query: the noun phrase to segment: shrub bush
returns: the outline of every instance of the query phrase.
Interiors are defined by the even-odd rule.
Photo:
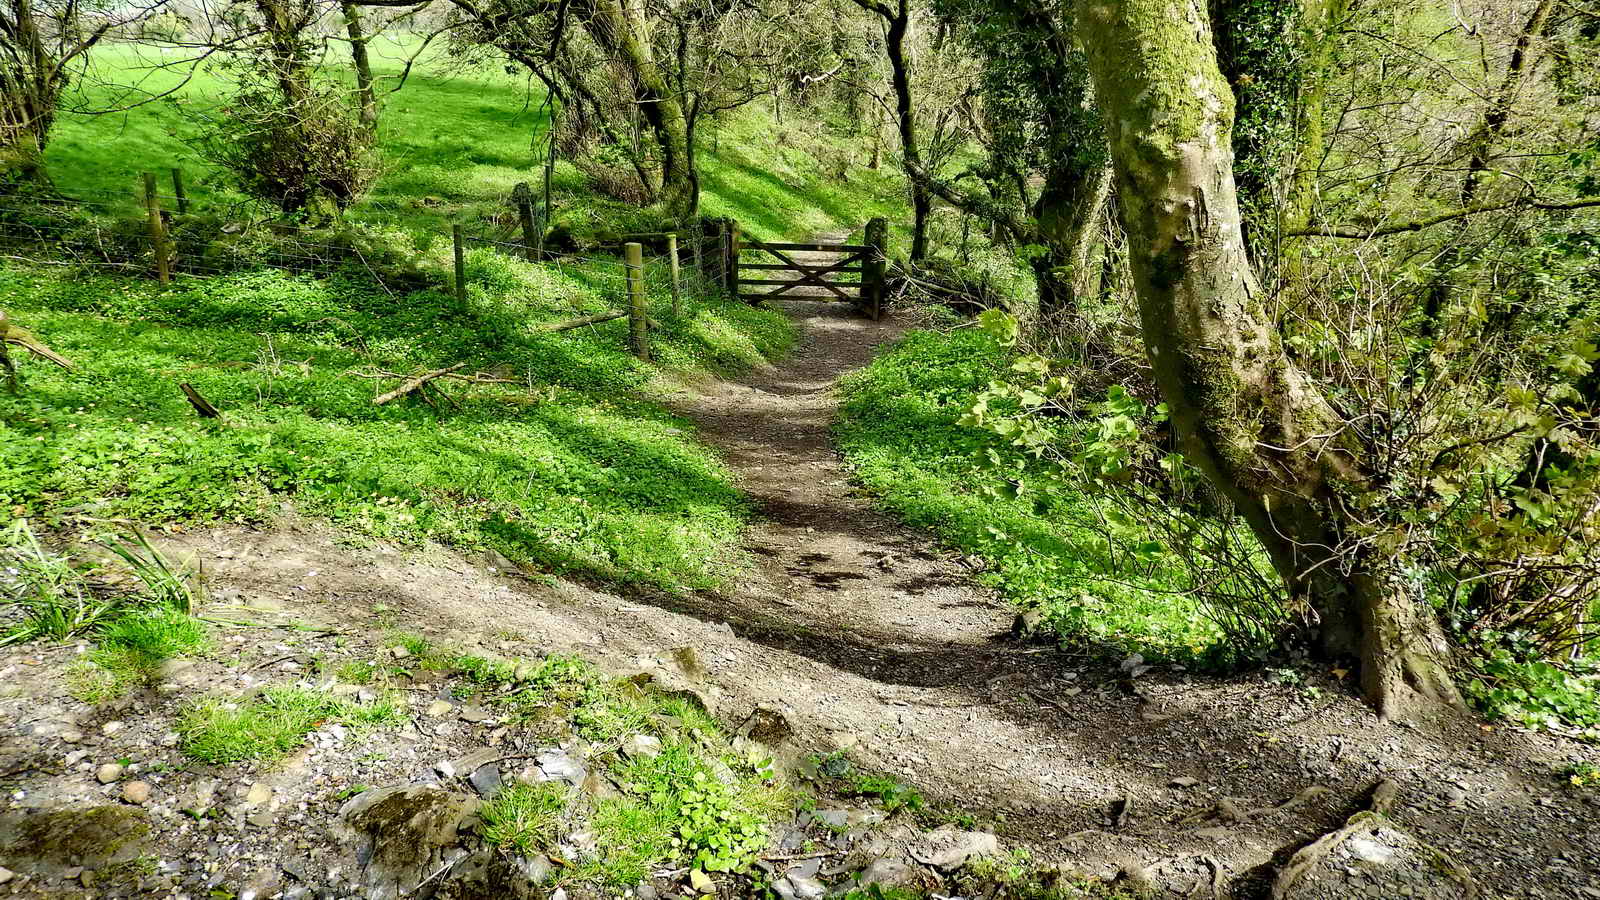
[[[243,74],[236,91],[202,135],[199,147],[202,157],[227,173],[244,195],[275,205],[288,216],[303,217],[325,212],[341,213],[364,195],[380,173],[373,138],[338,85],[314,78],[306,84],[307,99],[291,107],[278,88],[258,73]]]

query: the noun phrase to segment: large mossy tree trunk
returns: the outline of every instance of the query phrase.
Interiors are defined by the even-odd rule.
[[[1081,303],[1090,293],[1096,270],[1093,254],[1100,235],[1098,225],[1110,194],[1112,176],[1110,166],[1099,166],[1091,170],[1074,161],[1068,165],[1053,168],[1047,176],[1036,207],[1038,238],[1047,251],[1034,261],[1036,283],[1039,291],[1039,325],[1046,331],[1057,326],[1079,311]]]
[[[38,181],[43,179],[43,151],[55,114],[60,88],[52,76],[53,62],[45,50],[43,38],[30,0],[11,0],[0,16],[0,108],[0,188],[9,183]]]
[[[1321,392],[1285,353],[1246,254],[1232,164],[1233,93],[1219,70],[1204,0],[1083,0],[1077,15],[1107,132],[1149,361],[1187,455],[1235,505],[1262,543],[1291,593],[1307,602],[1320,621],[1319,646],[1328,655],[1359,655],[1366,695],[1386,717],[1438,703],[1460,705],[1446,665],[1447,651],[1437,619],[1392,576],[1390,559],[1350,539],[1356,531],[1348,502],[1371,489],[1364,452]]]
[[[666,72],[656,63],[648,34],[642,0],[593,0],[585,24],[594,40],[627,69],[634,81],[639,109],[660,152],[661,182],[660,199],[665,213],[673,219],[685,219],[698,213],[699,185],[690,144],[690,128],[681,97],[673,89]]]
[[[312,71],[309,44],[305,34],[314,17],[314,7],[299,0],[254,0],[261,18],[266,62],[271,70],[269,75],[278,87],[285,106],[292,115],[301,115],[309,104]]]

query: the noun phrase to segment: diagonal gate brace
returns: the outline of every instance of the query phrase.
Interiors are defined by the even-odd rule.
[[[853,253],[829,265],[813,267],[800,263],[786,253],[758,240],[747,239],[748,246],[771,254],[795,269],[801,278],[763,296],[777,296],[799,287],[811,285],[824,288],[846,302],[854,302],[858,299],[848,295],[836,284],[827,280],[825,276],[863,258],[860,252]]]

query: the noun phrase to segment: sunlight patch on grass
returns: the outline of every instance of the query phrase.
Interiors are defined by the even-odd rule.
[[[25,365],[26,391],[1,397],[0,521],[69,506],[150,522],[260,521],[283,497],[358,532],[410,543],[431,539],[468,549],[494,548],[514,560],[553,571],[672,588],[715,586],[737,563],[734,548],[748,509],[722,462],[694,440],[692,427],[650,399],[670,389],[660,371],[626,354],[624,321],[564,334],[539,334],[528,325],[583,312],[610,308],[572,275],[486,252],[473,256],[484,286],[464,307],[443,291],[392,296],[367,282],[261,272],[184,282],[166,289],[147,282],[0,266],[0,304],[79,363],[76,373]],[[795,332],[782,314],[690,292],[681,317],[667,315],[653,339],[664,364],[683,372],[734,371],[785,349]],[[523,384],[445,385],[454,404],[436,408],[413,398],[381,407],[372,404],[378,383],[357,373],[377,368],[403,372],[458,363],[511,375]],[[175,382],[187,381],[224,412],[218,424],[199,424]],[[652,289],[652,306],[667,307],[664,287]]]
[[[1012,450],[985,431],[957,424],[974,397],[1010,363],[1004,352],[990,337],[971,329],[950,332],[914,331],[904,341],[843,382],[841,412],[836,432],[841,450],[858,479],[891,510],[907,522],[931,530],[948,544],[984,559],[989,566],[976,577],[1022,607],[1040,609],[1046,625],[1067,641],[1098,646],[1112,653],[1140,652],[1149,659],[1208,664],[1227,649],[1221,629],[1205,615],[1198,602],[1180,593],[1169,593],[1163,570],[1127,571],[1109,552],[1102,530],[1106,525],[1081,498],[1021,495],[1005,491],[1008,470],[988,464],[988,453],[1008,454]]]

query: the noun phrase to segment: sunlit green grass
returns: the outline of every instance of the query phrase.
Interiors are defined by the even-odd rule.
[[[527,783],[518,781],[507,785],[482,807],[479,815],[482,822],[480,833],[487,842],[503,849],[517,851],[524,855],[535,855],[551,847],[559,835],[560,818],[566,807],[570,789],[564,782]]]
[[[623,320],[555,335],[538,333],[538,323],[609,309],[615,300],[568,273],[553,273],[485,250],[471,257],[474,286],[465,305],[441,290],[394,296],[361,278],[321,280],[271,271],[180,281],[169,289],[141,280],[0,267],[0,305],[79,365],[74,373],[25,362],[22,394],[0,393],[0,518],[123,517],[158,523],[263,520],[284,499],[360,532],[410,542],[432,539],[465,548],[493,548],[522,563],[617,583],[646,582],[670,589],[717,585],[730,569],[746,505],[720,461],[694,440],[691,426],[651,399],[661,388],[661,370],[627,354]],[[680,316],[673,316],[662,286],[650,295],[658,364],[687,373],[736,370],[785,351],[793,328],[782,315],[690,291]],[[456,364],[514,380],[516,384],[441,384],[450,399],[410,397],[379,407],[372,398],[398,381],[360,377],[378,371],[408,372]],[[219,423],[199,419],[177,387],[187,382],[224,412]]]
[[[1023,608],[1039,608],[1047,625],[1068,641],[1120,652],[1140,652],[1149,658],[1203,663],[1226,651],[1221,632],[1192,598],[1166,590],[1176,581],[1159,567],[1127,568],[1108,551],[1103,529],[1107,527],[1081,497],[1015,495],[1003,490],[1005,472],[985,464],[988,454],[1012,452],[987,431],[957,424],[976,395],[1010,363],[1004,350],[987,334],[965,329],[948,332],[918,331],[846,381],[837,438],[857,478],[885,505],[907,521],[930,530],[955,547],[984,559],[988,567],[977,577]]]
[[[302,746],[308,733],[329,720],[357,728],[393,725],[403,720],[403,713],[393,701],[383,698],[368,704],[340,699],[318,691],[289,687],[270,687],[251,698],[231,702],[218,698],[204,699],[185,710],[176,727],[184,754],[205,763],[226,764],[255,759],[274,760]]]
[[[450,222],[466,223],[472,233],[505,231],[509,226],[507,198],[518,181],[541,186],[544,142],[549,120],[542,90],[493,63],[466,67],[431,50],[415,66],[400,91],[384,96],[379,132],[383,173],[368,199],[348,214],[357,221],[400,224],[428,241],[448,239]],[[901,219],[905,203],[901,178],[888,167],[869,171],[852,122],[819,123],[820,111],[795,110],[781,127],[763,104],[704,122],[700,150],[704,214],[737,218],[748,234],[801,239],[835,226],[857,227],[876,214]],[[45,157],[52,177],[66,194],[117,203],[135,213],[141,172],[156,172],[168,193],[171,167],[183,169],[188,193],[198,209],[223,209],[243,199],[197,154],[194,138],[201,126],[194,114],[215,110],[230,85],[219,65],[204,64],[180,87],[185,67],[163,69],[155,64],[180,58],[148,47],[109,44],[96,49],[93,75],[83,81],[71,105],[74,110],[107,109],[177,87],[174,95],[110,116],[67,111],[58,122]],[[659,223],[648,214],[595,194],[569,160],[559,159],[553,177],[554,221],[580,232],[638,230]],[[373,64],[383,90],[394,87],[412,42],[375,40]],[[326,71],[347,79],[344,60],[330,54]]]
[[[164,606],[127,613],[109,623],[96,633],[96,646],[72,665],[67,672],[67,683],[74,696],[89,702],[97,702],[121,696],[134,686],[153,681],[163,664],[170,659],[202,653],[209,648],[210,642],[200,621],[183,612]]]

